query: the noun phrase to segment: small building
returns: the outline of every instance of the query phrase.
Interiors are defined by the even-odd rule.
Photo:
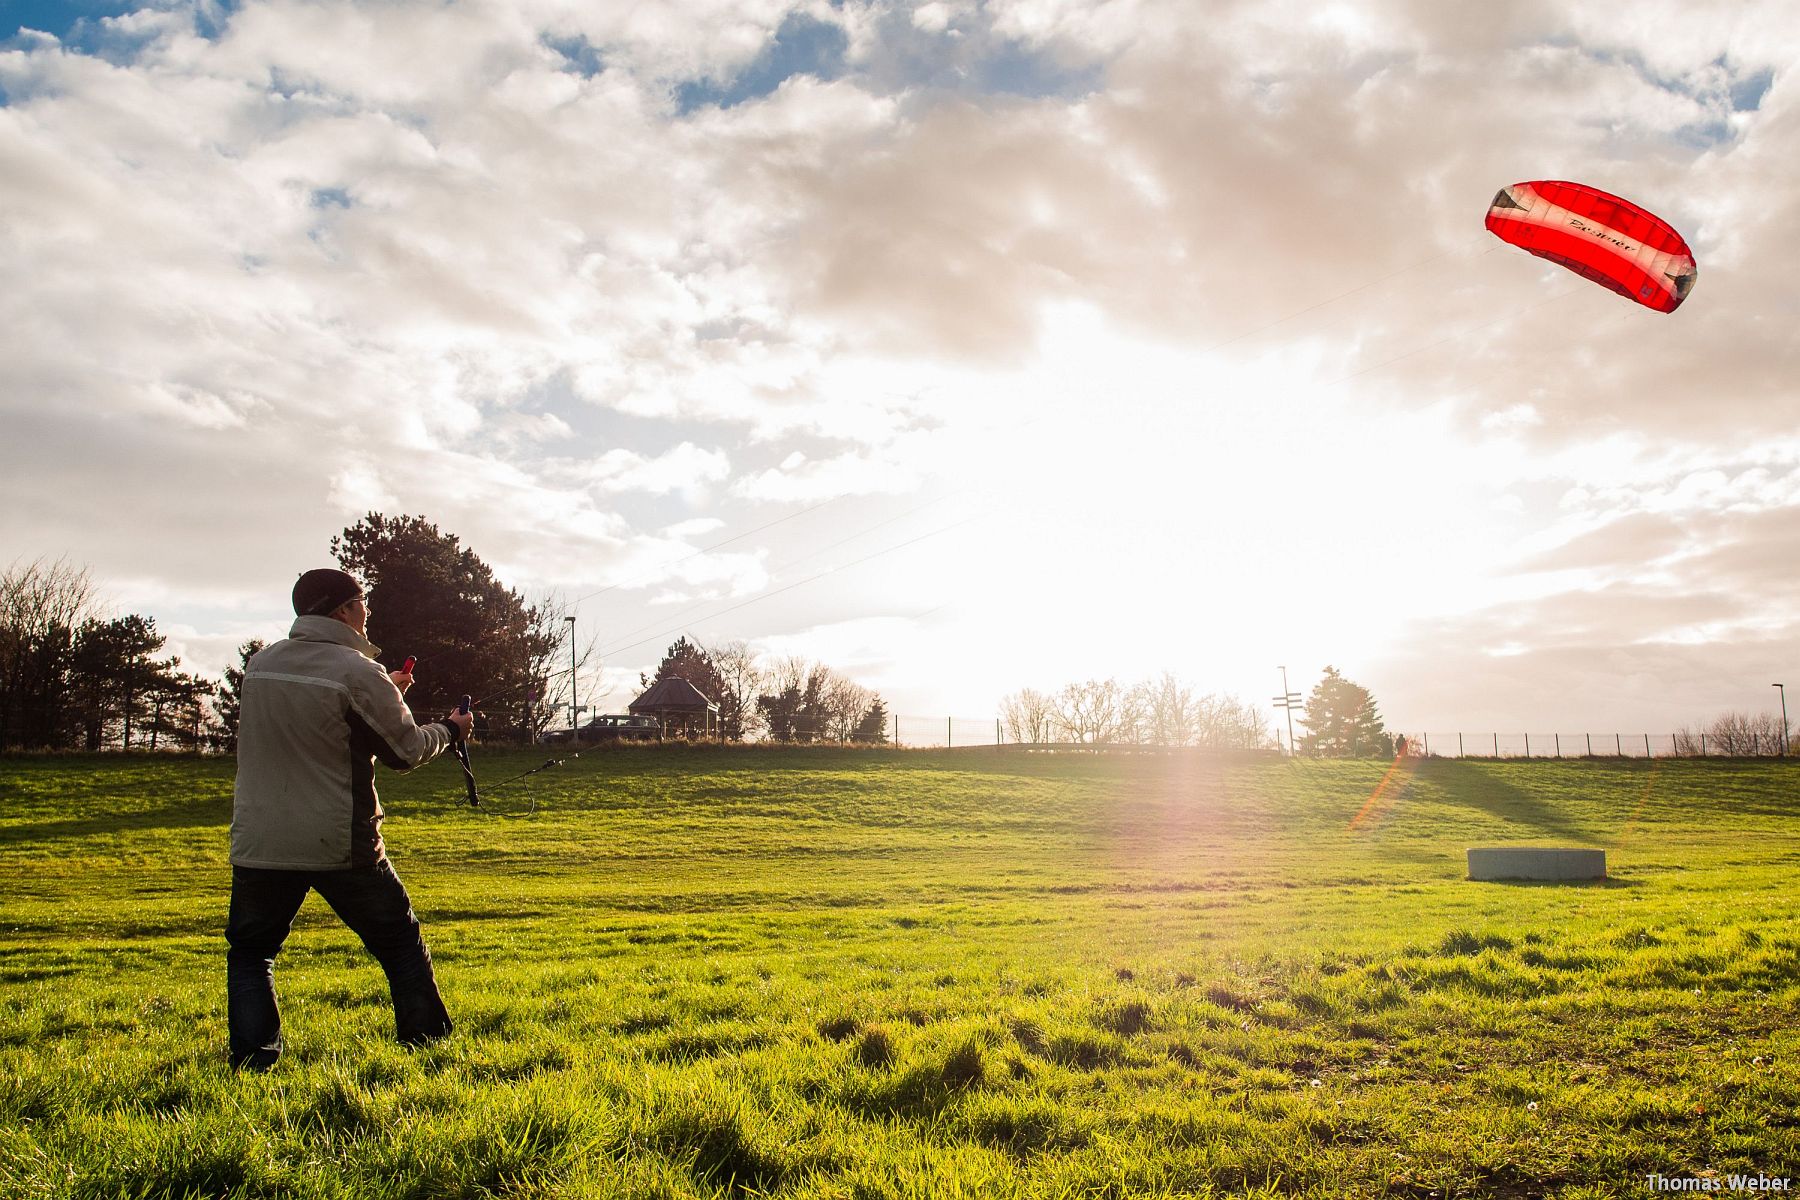
[[[653,716],[661,722],[665,736],[678,737],[713,736],[719,728],[719,704],[707,697],[686,679],[670,676],[655,684],[627,706],[630,714]]]

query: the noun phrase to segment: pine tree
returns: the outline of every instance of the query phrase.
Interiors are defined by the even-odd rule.
[[[711,657],[705,648],[688,640],[684,634],[670,646],[653,676],[640,673],[640,682],[645,691],[668,678],[678,678],[687,681],[710,700],[718,703],[726,688]]]
[[[863,744],[886,745],[889,740],[888,728],[889,716],[884,702],[877,695],[852,732],[852,741]]]
[[[741,719],[735,719],[736,697],[727,686],[710,652],[682,635],[670,647],[653,676],[640,674],[640,683],[646,691],[667,679],[674,678],[685,680],[709,700],[719,705],[720,737],[735,740],[727,729],[742,729]],[[733,711],[728,713],[728,705]]]
[[[227,667],[224,673],[224,683],[217,688],[214,697],[214,707],[218,722],[215,740],[217,747],[228,752],[235,752],[241,715],[242,690],[245,672],[249,659],[264,647],[262,639],[251,639],[239,646],[239,666],[235,668]]]
[[[198,751],[205,725],[209,716],[201,699],[213,692],[213,685],[201,677],[181,670],[179,657],[165,663],[153,664],[159,669],[147,688],[151,708],[149,749],[156,751],[171,742],[177,749]]]
[[[396,669],[407,655],[420,660],[407,701],[416,713],[435,715],[451,710],[462,693],[507,699],[486,714],[487,728],[503,733],[518,733],[526,722],[513,720],[530,688],[549,674],[555,640],[519,593],[502,585],[476,554],[420,516],[387,517],[372,512],[329,542],[341,568],[359,577],[369,591],[368,640],[381,647],[389,669]]]
[[[783,743],[796,741],[797,725],[802,698],[802,694],[798,685],[789,683],[778,691],[758,696],[757,704],[770,740]]]
[[[776,689],[757,698],[757,706],[765,721],[770,739],[775,741],[808,743],[834,737],[834,715],[829,701],[835,676],[827,666],[792,659],[778,665],[768,681]]]
[[[1392,750],[1391,740],[1385,732],[1375,701],[1368,690],[1343,677],[1333,666],[1327,666],[1323,677],[1309,696],[1303,721],[1309,732],[1302,738],[1302,747],[1308,754],[1325,757],[1387,756]]]
[[[120,724],[121,748],[130,749],[134,724],[148,712],[145,700],[173,666],[152,660],[167,640],[156,630],[155,619],[133,614],[107,621],[88,619],[77,632],[70,673],[71,688],[79,705],[87,750],[100,750],[106,729],[116,721]]]

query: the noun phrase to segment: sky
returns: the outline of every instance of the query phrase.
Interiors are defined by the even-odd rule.
[[[0,33],[0,565],[61,557],[88,568],[112,609],[152,614],[188,665],[216,675],[245,638],[282,636],[295,574],[330,561],[329,538],[370,511],[427,516],[528,596],[570,599],[603,664],[582,687],[618,711],[677,635],[824,660],[911,717],[991,717],[1005,693],[1093,678],[1175,677],[1255,702],[1310,688],[1328,663],[1373,691],[1391,727],[1437,731],[1663,731],[1777,704],[1771,682],[1800,682],[1800,73],[1800,12],[1791,3],[1085,2],[406,0],[5,0]],[[1694,292],[1676,314],[1654,313],[1496,240],[1481,222],[1498,187],[1530,179],[1573,179],[1636,200],[1684,233],[1700,265]]]

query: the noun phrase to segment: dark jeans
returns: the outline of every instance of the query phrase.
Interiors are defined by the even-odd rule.
[[[381,965],[389,979],[398,1039],[405,1044],[422,1044],[447,1035],[453,1027],[439,994],[430,958],[405,888],[386,859],[374,865],[340,870],[269,870],[234,866],[226,937],[229,944],[227,959],[228,1017],[231,1062],[237,1067],[266,1068],[273,1065],[282,1051],[281,1024],[273,986],[273,963],[309,890],[317,890]]]

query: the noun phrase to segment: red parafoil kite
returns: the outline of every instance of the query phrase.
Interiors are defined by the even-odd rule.
[[[1496,236],[1658,311],[1673,312],[1689,294],[1697,274],[1697,264],[1685,240],[1666,222],[1626,200],[1583,184],[1560,181],[1530,181],[1502,188],[1496,195],[1486,216],[1486,227]]]

